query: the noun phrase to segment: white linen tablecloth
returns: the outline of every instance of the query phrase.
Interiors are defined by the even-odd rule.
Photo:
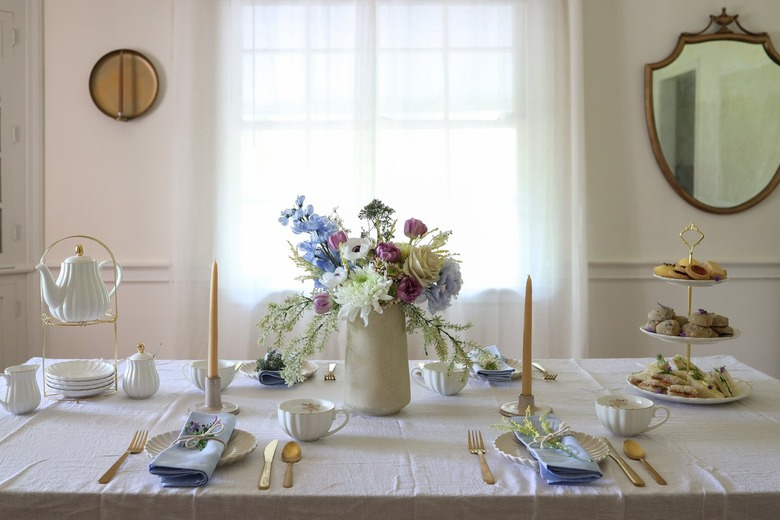
[[[238,462],[217,468],[207,486],[189,489],[161,487],[159,478],[148,473],[148,454],[131,455],[111,482],[103,486],[96,481],[125,449],[135,429],[147,429],[152,436],[180,428],[190,406],[203,402],[203,394],[181,375],[182,360],[157,360],[162,387],[150,400],[130,400],[121,389],[124,361],[119,364],[120,386],[118,393],[103,399],[69,402],[44,398],[39,408],[27,416],[14,416],[0,410],[0,518],[156,518],[340,518],[446,519],[467,518],[592,518],[605,519],[636,518],[775,518],[780,507],[780,382],[728,356],[693,357],[702,369],[726,365],[734,377],[748,381],[754,387],[751,396],[737,402],[708,406],[659,401],[671,409],[671,419],[659,428],[635,438],[644,447],[650,462],[669,482],[665,487],[655,483],[639,462],[625,459],[646,480],[646,487],[634,487],[611,458],[600,463],[604,477],[588,485],[547,485],[537,471],[509,460],[493,447],[494,438],[503,433],[489,426],[500,422],[499,405],[517,399],[522,380],[498,384],[472,379],[459,395],[444,398],[411,382],[412,401],[401,413],[390,417],[353,416],[346,428],[330,437],[302,445],[304,458],[294,466],[294,487],[282,488],[281,448],[289,439],[277,422],[276,406],[285,399],[315,397],[343,402],[343,361],[336,369],[337,382],[324,382],[325,361],[311,379],[292,387],[267,387],[239,372],[222,397],[241,406],[236,428],[250,432],[260,441],[256,450]],[[593,402],[597,396],[609,392],[639,393],[627,385],[625,378],[650,359],[540,360],[548,370],[560,373],[556,381],[545,381],[534,371],[533,390],[537,404],[548,404],[574,430],[609,439],[619,450],[624,439],[608,433],[597,421]],[[466,430],[481,430],[487,446],[486,458],[498,482],[491,486],[483,483],[477,457],[466,450]],[[257,490],[265,444],[279,438],[270,490]]]

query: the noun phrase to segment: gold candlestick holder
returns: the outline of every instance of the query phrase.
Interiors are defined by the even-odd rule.
[[[222,401],[221,394],[221,377],[217,375],[213,377],[206,377],[205,382],[205,399],[203,404],[197,404],[190,410],[205,413],[230,413],[237,414],[239,411],[239,407],[236,403]]]

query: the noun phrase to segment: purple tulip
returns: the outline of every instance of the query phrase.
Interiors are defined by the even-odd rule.
[[[404,227],[404,233],[407,237],[411,239],[418,238],[427,233],[428,229],[426,225],[421,221],[414,218],[410,218],[405,222]]]
[[[314,295],[313,299],[314,301],[314,310],[316,314],[325,314],[329,312],[333,306],[333,301],[329,293],[323,292]]]
[[[397,288],[397,295],[398,299],[406,303],[412,303],[419,297],[422,292],[422,285],[414,278],[409,276],[402,279]]]
[[[328,237],[328,244],[331,249],[335,251],[339,251],[340,245],[347,241],[347,234],[343,231],[339,230]]]
[[[396,245],[392,243],[380,242],[376,247],[376,253],[379,258],[386,262],[393,263],[400,261],[401,254],[400,250]]]

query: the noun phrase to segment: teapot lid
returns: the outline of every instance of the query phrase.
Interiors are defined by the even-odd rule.
[[[141,361],[154,359],[152,355],[144,352],[146,346],[142,343],[138,343],[137,348],[138,352],[130,356],[127,360],[134,361]]]
[[[62,263],[94,263],[95,261],[94,259],[88,256],[84,256],[84,247],[82,244],[78,244],[75,249],[76,255],[66,258]]]

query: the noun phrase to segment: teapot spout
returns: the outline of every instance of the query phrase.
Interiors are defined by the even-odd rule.
[[[64,288],[57,285],[48,267],[42,263],[40,263],[34,267],[40,273],[40,282],[44,300],[50,309],[59,309],[63,304],[65,293]]]

